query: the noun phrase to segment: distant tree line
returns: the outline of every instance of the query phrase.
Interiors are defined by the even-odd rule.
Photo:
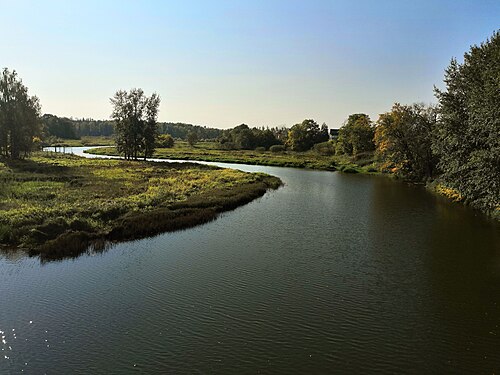
[[[99,136],[108,137],[115,135],[115,122],[112,120],[76,119],[56,116],[51,114],[44,114],[41,119],[46,135],[64,139],[79,139],[83,136]],[[189,131],[196,132],[198,139],[205,140],[215,140],[222,134],[223,130],[204,126],[181,123],[158,122],[158,134],[168,134],[177,139],[187,140]]]
[[[188,140],[188,136],[189,132],[196,132],[198,139],[205,140],[214,140],[221,136],[223,131],[222,129],[206,127],[206,126],[188,124],[182,123],[160,122],[158,125],[158,129],[160,134],[169,134],[175,138],[184,140]]]
[[[242,124],[231,129],[224,130],[218,141],[222,149],[253,149],[260,147],[267,149],[273,145],[282,144],[282,143],[270,129],[266,128],[250,128],[247,124]]]

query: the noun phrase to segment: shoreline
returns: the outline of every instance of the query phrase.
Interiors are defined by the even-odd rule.
[[[172,154],[166,156],[155,154],[153,158],[166,160],[171,159],[194,161],[202,161],[226,163],[256,165],[291,168],[319,170],[335,172],[382,176],[393,179],[400,179],[392,173],[385,173],[375,169],[370,166],[362,166],[351,163],[338,164],[336,160],[331,161],[335,164],[329,166],[325,160],[320,160],[320,164],[316,163],[312,160],[313,156],[309,156],[310,163],[285,161],[277,162],[276,159],[268,159],[244,159],[245,155],[241,155],[239,159],[233,155],[217,156],[203,154],[192,154],[187,156]],[[401,179],[404,181],[411,184],[424,186],[430,192],[446,199],[451,203],[457,203],[471,208],[479,212],[492,220],[500,222],[500,207],[492,211],[485,211],[469,204],[464,200],[460,193],[448,187],[439,181],[439,177],[427,182],[414,182]],[[106,146],[102,146],[98,148],[91,148],[83,152],[94,155],[119,156],[116,152],[111,152],[112,147]],[[168,151],[172,149],[159,149]],[[230,153],[232,151],[221,151]],[[317,159],[322,159],[318,155]]]
[[[41,156],[11,163],[4,162],[0,171],[0,181],[5,187],[0,204],[5,213],[0,221],[0,250],[4,252],[23,251],[44,261],[75,257],[91,251],[101,251],[113,243],[145,238],[168,232],[186,229],[215,220],[221,213],[233,210],[262,196],[269,190],[276,190],[283,184],[279,178],[261,173],[249,173],[192,163],[130,162],[119,160],[91,159],[72,155],[52,154],[50,158]],[[5,197],[12,190],[12,198]],[[206,180],[208,186],[201,186]]]

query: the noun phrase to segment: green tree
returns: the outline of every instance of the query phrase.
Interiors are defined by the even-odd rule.
[[[362,152],[373,151],[375,147],[373,140],[374,134],[374,128],[368,115],[364,114],[351,114],[347,120],[339,130],[339,135],[337,139],[336,149],[336,153],[356,156]]]
[[[113,106],[112,118],[115,122],[116,141],[117,149],[127,159],[136,159],[140,156],[149,157],[154,153],[155,141],[157,133],[157,119],[160,100],[159,96],[155,92],[149,97],[145,96],[142,89],[133,89],[128,92],[121,89],[115,93],[114,97],[110,99]]]
[[[188,144],[192,147],[198,142],[198,134],[196,133],[197,132],[192,130],[188,132],[187,136],[187,140]]]
[[[175,142],[173,138],[170,134],[161,134],[157,136],[156,143],[156,147],[163,148],[169,148],[173,147]]]
[[[69,139],[79,139],[76,133],[76,129],[75,125],[73,121],[67,118],[60,118],[56,116],[49,114],[44,114],[41,118],[42,123],[46,132],[48,136],[53,136],[58,138]]]
[[[0,79],[0,155],[9,158],[18,158],[28,155],[32,150],[34,137],[40,135],[40,109],[39,99],[35,96],[29,96],[27,87],[23,85],[22,81],[17,75],[16,71],[11,72],[6,68],[3,69]]]
[[[325,123],[320,127],[313,119],[305,119],[302,123],[292,126],[288,133],[287,146],[294,151],[306,151],[312,148],[314,144],[324,142],[329,139],[328,128]]]
[[[388,161],[403,177],[414,180],[424,180],[434,175],[437,159],[433,153],[431,148],[432,134],[435,129],[437,114],[436,108],[431,106],[427,107],[423,104],[403,105],[396,103],[390,112],[381,114],[377,122],[374,139],[376,146],[377,155],[384,160]]]
[[[442,179],[446,185],[457,190],[468,201],[473,205],[488,211],[500,211],[500,66],[500,31],[496,31],[490,39],[478,46],[472,46],[469,52],[465,53],[462,65],[453,58],[445,73],[446,90],[434,89],[439,102],[439,121],[433,140],[433,148],[440,158],[438,166],[442,172]]]

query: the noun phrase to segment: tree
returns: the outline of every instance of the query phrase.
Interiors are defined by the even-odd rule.
[[[154,150],[156,137],[158,132],[157,119],[160,100],[158,95],[154,92],[149,98],[145,96],[142,89],[133,89],[128,92],[121,89],[115,93],[114,97],[110,99],[113,106],[113,110],[112,117],[115,122],[116,140],[117,149],[119,153],[123,154],[126,159],[137,159],[141,154],[144,158],[152,156]]]
[[[406,178],[421,181],[434,175],[437,161],[436,157],[432,152],[431,146],[432,134],[435,128],[437,113],[436,108],[431,106],[427,107],[423,104],[403,105],[396,103],[390,112],[381,114],[377,122],[374,139],[376,146],[377,155],[394,166],[399,174]]]
[[[194,130],[193,132],[192,130],[188,132],[187,137],[188,144],[192,147],[198,142],[198,135]]]
[[[29,96],[27,87],[23,85],[22,81],[17,75],[16,71],[11,72],[6,68],[3,69],[0,79],[0,155],[9,158],[19,158],[30,153],[32,149],[34,137],[40,135],[40,108],[39,99],[35,96]]]
[[[293,125],[288,133],[287,146],[294,151],[306,151],[312,148],[313,144],[324,142],[329,139],[328,128],[325,123],[320,127],[313,119],[305,119],[302,123]]]
[[[231,129],[225,130],[222,135],[218,140],[222,147],[228,149],[254,149],[257,147],[261,147],[268,148],[273,145],[282,143],[276,138],[274,133],[271,130],[262,128],[254,128],[250,129],[248,125],[242,124]]]
[[[361,153],[374,150],[375,147],[373,142],[374,130],[369,116],[365,114],[351,114],[347,120],[339,130],[339,135],[337,139],[337,144],[336,149],[337,153],[356,156]]]
[[[173,138],[170,134],[161,134],[157,136],[156,143],[156,147],[163,148],[169,148],[173,147],[175,142]]]
[[[42,123],[48,136],[66,139],[78,139],[75,128],[73,121],[67,118],[60,118],[56,116],[49,114],[44,114],[41,118]]]
[[[441,180],[448,186],[457,190],[470,204],[488,211],[500,210],[500,92],[499,88],[500,76],[500,31],[496,31],[490,39],[478,46],[472,46],[464,56],[462,65],[454,58],[445,72],[444,82],[447,88],[443,91],[434,89],[439,102],[439,119],[432,145],[434,151],[440,158],[438,166],[442,172]]]

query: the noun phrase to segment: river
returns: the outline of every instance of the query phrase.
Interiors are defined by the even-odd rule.
[[[268,173],[280,177],[286,185],[207,224],[147,239],[117,244],[102,253],[84,255],[76,259],[45,263],[18,253],[0,255],[0,373],[49,374],[107,374],[114,373],[189,374],[225,373],[229,374],[426,373],[495,373],[500,371],[500,226],[475,211],[432,195],[423,188],[382,177],[285,168],[214,163],[221,166]],[[80,155],[84,147],[70,150]]]

